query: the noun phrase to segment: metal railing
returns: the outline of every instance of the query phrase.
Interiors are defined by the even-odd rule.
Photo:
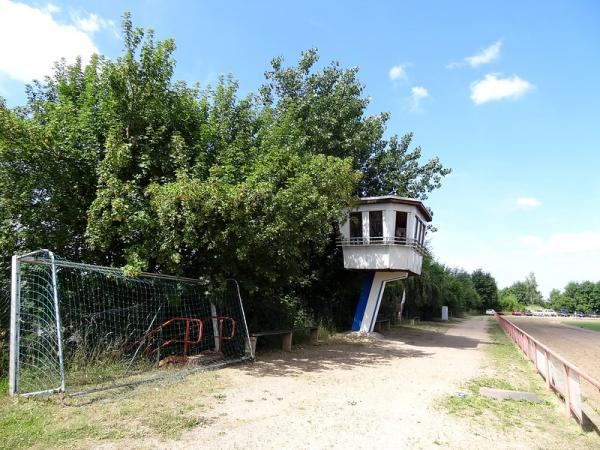
[[[338,246],[346,247],[347,246],[371,246],[375,245],[384,246],[394,245],[412,247],[422,254],[427,254],[427,249],[422,243],[415,239],[403,237],[394,237],[385,236],[381,237],[362,237],[342,238],[338,238],[336,242]]]
[[[584,421],[584,412],[582,407],[584,400],[594,403],[590,406],[597,411],[600,389],[600,382],[576,366],[506,319],[496,314],[495,319],[506,333],[535,366],[537,371],[545,380],[547,387],[555,391],[565,401],[566,415],[574,417],[582,426]],[[586,398],[581,394],[595,395],[595,398]],[[582,380],[586,383],[582,388]]]

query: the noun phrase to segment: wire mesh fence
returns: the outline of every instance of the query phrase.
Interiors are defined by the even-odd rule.
[[[11,384],[12,393],[35,393],[59,391],[83,392],[135,382],[174,372],[171,368],[196,370],[251,358],[244,312],[236,281],[230,280],[219,286],[208,286],[195,280],[148,274],[129,276],[119,269],[82,264],[53,258],[50,252],[38,252],[17,259],[17,270],[12,271],[18,290],[13,294],[15,310],[12,326],[14,349],[11,365],[14,380]]]
[[[6,379],[7,374],[9,355],[9,332],[10,324],[9,320],[10,312],[10,284],[8,280],[0,280],[0,379]]]

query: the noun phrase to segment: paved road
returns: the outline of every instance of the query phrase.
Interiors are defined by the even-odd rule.
[[[533,317],[517,317],[512,316],[506,317],[517,326],[555,351],[561,356],[600,381],[600,332],[565,325],[561,323],[564,319]]]

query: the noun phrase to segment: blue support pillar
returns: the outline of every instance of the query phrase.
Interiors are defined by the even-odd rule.
[[[369,332],[373,331],[386,283],[388,282],[407,278],[408,272],[393,272],[373,271],[367,273],[362,288],[352,327],[352,331]]]
[[[361,326],[367,305],[375,274],[374,270],[365,274],[365,278],[363,282],[362,288],[353,323],[352,327],[352,331],[361,331]]]

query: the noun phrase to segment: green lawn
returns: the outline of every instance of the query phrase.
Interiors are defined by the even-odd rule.
[[[563,323],[581,328],[600,332],[600,321],[568,321]]]

